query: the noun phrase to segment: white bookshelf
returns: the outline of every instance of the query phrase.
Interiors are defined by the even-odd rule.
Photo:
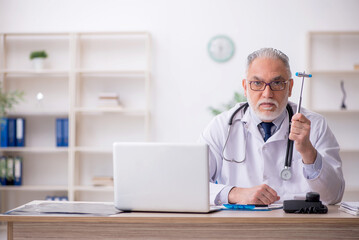
[[[357,172],[359,168],[359,129],[355,127],[359,120],[359,70],[355,68],[355,64],[359,66],[359,32],[326,32],[309,32],[308,37],[307,70],[314,76],[305,83],[308,87],[307,102],[310,109],[324,116],[337,139],[341,148],[340,154],[342,159],[344,176],[346,183],[346,188],[344,196],[344,200],[359,200],[359,178]],[[345,102],[347,109],[341,109],[341,104],[343,95],[340,84],[343,80],[347,96]]]
[[[25,101],[16,106],[13,112],[9,112],[9,117],[24,117],[26,121],[26,130],[25,147],[0,148],[1,155],[18,156],[23,157],[23,186],[0,186],[1,202],[1,212],[34,199],[43,199],[49,195],[68,196],[69,200],[98,201],[113,201],[113,187],[104,187],[92,186],[91,179],[95,176],[112,176],[112,143],[116,141],[148,141],[150,137],[150,87],[151,65],[151,35],[146,32],[79,32],[70,33],[0,33],[0,78],[2,88],[6,91],[21,90],[25,92]],[[56,118],[69,118],[69,147],[56,147],[55,123]],[[118,93],[121,107],[98,107],[98,95],[102,92],[113,92]],[[33,69],[29,58],[30,52],[44,49],[48,54],[44,69],[39,71]],[[39,102],[35,95],[40,92],[44,95],[44,99]]]

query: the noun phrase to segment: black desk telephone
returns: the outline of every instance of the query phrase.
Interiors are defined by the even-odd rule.
[[[306,200],[287,200],[283,201],[283,210],[287,213],[310,213],[323,214],[328,212],[328,208],[324,205],[322,203],[319,199],[320,199],[320,195],[318,193],[314,192],[308,192],[306,195]]]

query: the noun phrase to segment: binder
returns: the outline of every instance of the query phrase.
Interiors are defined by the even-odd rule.
[[[14,183],[14,158],[12,157],[7,157],[7,163],[6,180],[6,185],[13,185]]]
[[[2,117],[4,118],[0,118],[0,146],[3,147],[8,147],[8,118]]]
[[[56,146],[58,147],[62,147],[63,145],[63,128],[62,119],[58,118],[57,120],[56,118]]]
[[[14,118],[8,118],[8,147],[15,147],[16,145],[16,119]]]
[[[15,157],[14,162],[14,185],[22,185],[22,158],[20,157]]]
[[[2,156],[0,158],[0,185],[6,185],[6,179],[7,165],[7,161],[6,157]]]
[[[69,131],[68,118],[64,118],[66,119],[62,119],[63,133],[63,146],[68,147],[68,141]]]
[[[23,118],[16,118],[16,146],[19,147],[24,147],[25,145],[25,119]]]

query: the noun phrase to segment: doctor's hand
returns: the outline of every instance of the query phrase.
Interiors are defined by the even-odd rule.
[[[289,135],[289,139],[293,140],[295,145],[296,150],[301,154],[304,163],[307,164],[313,164],[317,156],[317,152],[316,150],[313,146],[310,141],[310,134],[311,124],[310,120],[306,118],[303,114],[299,113],[297,113],[292,117],[292,121],[291,130]]]
[[[250,188],[243,188],[235,187],[230,190],[228,197],[228,202],[234,204],[234,203],[241,204],[262,204],[267,205],[271,204],[280,199],[280,197],[278,196],[276,191],[267,185],[264,184]]]

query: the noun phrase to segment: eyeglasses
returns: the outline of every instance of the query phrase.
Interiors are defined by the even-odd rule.
[[[280,91],[285,89],[286,83],[289,81],[273,81],[269,83],[267,83],[263,81],[249,81],[250,89],[254,91],[264,91],[267,85],[268,86],[269,86],[272,91]]]

